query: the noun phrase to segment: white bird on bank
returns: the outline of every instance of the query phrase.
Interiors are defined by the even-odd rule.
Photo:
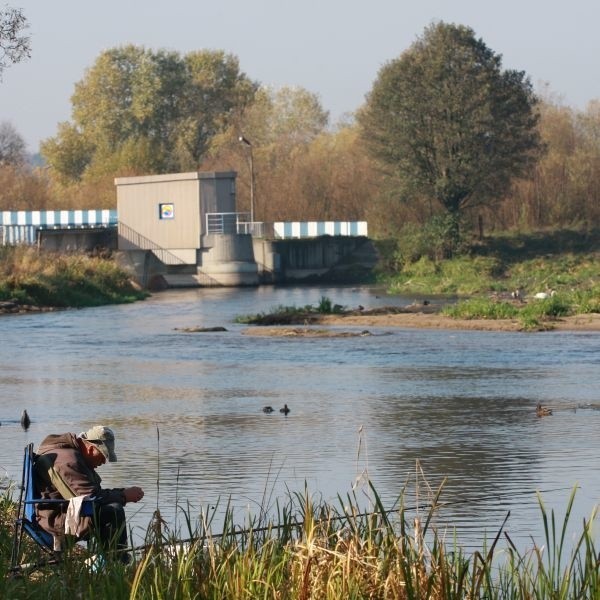
[[[547,299],[551,297],[555,296],[556,293],[555,290],[550,290],[547,292],[539,292],[534,295],[534,298],[539,299]]]

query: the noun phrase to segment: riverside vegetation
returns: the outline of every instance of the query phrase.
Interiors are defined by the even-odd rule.
[[[61,563],[14,575],[9,574],[14,506],[9,488],[0,498],[0,596],[6,598],[51,599],[93,598],[131,599],[266,599],[291,600],[356,598],[413,600],[488,599],[557,599],[598,598],[600,594],[599,558],[594,543],[592,528],[596,515],[593,511],[570,548],[565,547],[566,531],[576,490],[570,496],[562,523],[538,500],[544,531],[543,545],[520,551],[502,527],[481,549],[467,555],[454,536],[435,530],[435,517],[440,509],[441,488],[430,496],[429,504],[421,508],[420,518],[409,517],[415,510],[404,506],[404,491],[392,511],[384,508],[374,488],[369,484],[371,510],[362,513],[355,494],[338,498],[340,507],[312,501],[309,492],[292,494],[285,505],[277,504],[273,520],[252,520],[243,530],[234,524],[231,511],[227,509],[223,527],[213,535],[207,514],[200,514],[200,527],[192,527],[192,515],[186,513],[187,539],[168,530],[157,510],[148,529],[144,546],[135,551],[133,563],[127,566],[109,560],[101,573],[91,571],[84,561],[88,551],[78,546],[67,551]],[[26,544],[24,560],[36,560],[36,548]]]
[[[551,328],[551,320],[563,316],[600,312],[600,230],[584,232],[570,230],[520,234],[504,234],[469,244],[459,241],[448,247],[448,237],[440,233],[434,223],[428,227],[418,228],[409,225],[398,239],[384,250],[387,260],[384,278],[391,293],[440,294],[458,296],[459,301],[444,308],[443,313],[451,317],[466,319],[520,319],[524,329]],[[537,292],[547,292],[549,297],[541,301],[529,302]]]
[[[386,286],[390,294],[426,296],[439,295],[449,298],[446,305],[436,308],[417,303],[405,308],[390,307],[359,311],[336,304],[330,299],[323,296],[316,306],[275,306],[270,312],[239,316],[236,322],[261,325],[318,323],[322,315],[369,315],[420,311],[437,312],[454,319],[518,320],[523,330],[552,329],[554,320],[567,316],[600,313],[600,232],[584,233],[573,231],[505,235],[489,238],[484,241],[448,248],[446,237],[435,228],[409,226],[397,240],[378,243],[382,258],[378,278],[379,283]],[[546,292],[548,297],[541,300],[535,298],[535,292]]]
[[[378,242],[382,258],[378,279],[393,294],[401,294],[458,296],[460,301],[444,306],[442,313],[450,317],[464,319],[519,319],[524,330],[552,328],[552,319],[575,314],[600,313],[600,232],[561,231],[490,237],[482,242],[461,245],[449,250],[446,236],[434,226],[418,228],[411,226],[392,242]],[[31,247],[2,247],[0,251],[0,302],[5,312],[17,312],[38,307],[82,307],[135,301],[147,297],[147,293],[133,285],[128,276],[110,257],[92,256],[81,253],[61,254],[45,252]],[[267,325],[311,322],[321,315],[343,315],[350,311],[326,297],[322,297],[316,306],[279,306],[269,312],[237,317],[237,322]],[[555,290],[555,295],[543,301],[527,302],[536,291]],[[517,289],[521,297],[516,299],[511,296]]]
[[[109,258],[78,253],[53,253],[37,250],[35,247],[0,247],[0,301],[5,311],[16,312],[28,310],[37,307],[77,308],[131,302],[145,298],[148,294],[134,286],[127,275],[114,261]]]

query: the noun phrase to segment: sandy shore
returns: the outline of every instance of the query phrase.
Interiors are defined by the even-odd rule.
[[[339,327],[344,326],[360,327],[365,330],[370,327],[385,328],[413,328],[500,331],[514,332],[522,330],[522,323],[517,320],[457,319],[434,313],[417,312],[406,313],[366,315],[359,314],[337,315],[323,315],[311,320],[310,325]],[[547,322],[547,328],[554,331],[585,331],[600,332],[600,314],[587,314],[567,317]],[[273,336],[277,335],[286,336],[302,336],[302,327],[251,327],[243,333],[250,335]],[[310,334],[311,328],[306,327],[305,336],[313,337],[327,335],[322,329]],[[331,336],[336,336],[335,331],[331,331]]]
[[[447,329],[480,330],[489,331],[521,331],[522,323],[516,319],[506,320],[466,319],[455,319],[439,314],[409,313],[407,314],[372,315],[359,316],[355,315],[343,316],[326,316],[319,322],[324,325],[355,325],[367,327],[397,327]],[[566,331],[600,331],[600,314],[587,314],[567,317],[547,322],[548,326],[553,330]]]

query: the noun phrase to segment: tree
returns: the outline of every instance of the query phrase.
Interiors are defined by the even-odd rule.
[[[26,145],[23,139],[16,130],[13,125],[5,121],[0,124],[0,166],[4,166],[8,165],[19,166],[23,165],[26,161],[27,157],[26,152]]]
[[[21,9],[13,8],[6,6],[4,10],[0,9],[0,81],[2,77],[3,70],[11,64],[19,62],[23,59],[30,57],[30,38],[22,33],[28,26],[27,21]]]
[[[439,22],[425,29],[424,35],[398,58],[386,64],[380,71],[363,109],[358,115],[365,141],[373,155],[384,164],[397,179],[402,197],[437,203],[457,222],[461,212],[478,204],[488,204],[504,196],[515,178],[524,175],[537,158],[540,142],[536,126],[538,118],[536,107],[537,101],[528,79],[523,72],[511,70],[502,71],[501,57],[488,48],[481,39],[476,39],[472,28]]]
[[[72,99],[72,122],[61,124],[57,136],[42,143],[42,153],[62,180],[76,182],[85,177],[92,179],[125,174],[158,173],[195,169],[206,151],[212,137],[227,126],[229,120],[239,105],[249,101],[254,94],[255,86],[239,69],[238,59],[221,51],[206,51],[194,52],[182,57],[178,53],[164,50],[152,51],[139,46],[130,45],[104,51],[76,86]]]
[[[585,111],[564,106],[557,98],[543,97],[540,107],[539,131],[546,150],[528,179],[519,182],[499,209],[488,215],[490,222],[499,221],[502,227],[525,226],[529,228],[552,227],[587,227],[592,229],[600,225],[600,101],[591,101]]]
[[[250,207],[252,171],[254,171],[254,199],[255,217],[261,221],[278,220],[284,215],[288,218],[297,218],[299,214],[309,215],[302,208],[306,202],[298,185],[298,172],[311,144],[326,128],[329,114],[322,107],[317,95],[301,87],[284,86],[280,88],[262,87],[256,91],[253,101],[236,114],[227,130],[213,138],[208,158],[201,165],[202,169],[230,168],[238,172],[238,198],[240,207]],[[240,135],[251,142],[251,146],[239,142]]]

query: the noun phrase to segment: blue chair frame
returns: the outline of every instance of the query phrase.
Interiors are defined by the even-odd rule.
[[[68,504],[69,500],[57,499],[40,499],[35,480],[35,463],[37,456],[33,449],[33,444],[29,443],[24,450],[23,467],[19,498],[15,523],[10,572],[17,572],[38,568],[45,565],[55,564],[60,561],[62,548],[61,539],[44,530],[38,523],[35,508],[37,504],[55,504],[64,505]],[[21,556],[21,548],[24,534],[28,535],[31,539],[45,554],[46,558],[34,563],[19,563]],[[93,498],[83,502],[82,513],[86,515],[92,515],[94,506]]]

